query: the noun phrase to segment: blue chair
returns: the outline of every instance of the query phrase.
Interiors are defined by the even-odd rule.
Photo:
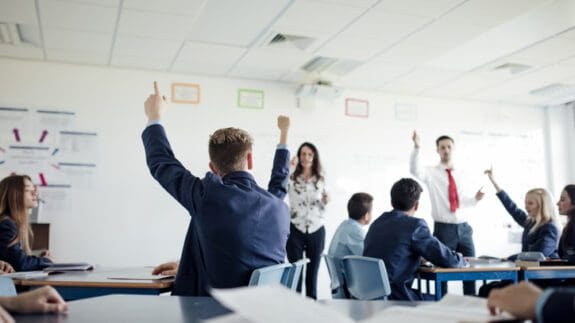
[[[328,255],[324,255],[324,257],[330,278],[331,283],[330,287],[333,300],[334,299],[342,299],[347,298],[345,290],[345,280],[343,274],[343,269],[341,265],[341,259],[337,259]]]
[[[15,286],[11,277],[0,277],[0,296],[16,296],[17,294]]]
[[[387,296],[391,294],[391,290],[385,266],[383,260],[375,258],[356,256],[345,256],[343,260],[344,273],[348,291],[353,298],[363,300],[387,299]]]
[[[306,258],[302,258],[292,264],[292,268],[289,272],[286,286],[292,290],[296,290],[297,288],[298,283],[302,274],[303,269],[304,265],[310,262],[310,259]]]
[[[253,286],[275,284],[281,284],[288,287],[288,280],[293,266],[289,263],[285,263],[281,264],[273,265],[257,269],[252,272],[248,285]]]

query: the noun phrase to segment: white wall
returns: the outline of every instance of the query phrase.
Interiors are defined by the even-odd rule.
[[[528,188],[547,185],[544,156],[544,109],[532,107],[486,104],[347,91],[337,101],[330,103],[317,102],[315,107],[297,108],[294,94],[295,86],[287,84],[130,70],[0,59],[0,106],[49,107],[77,111],[76,126],[80,129],[97,131],[99,137],[97,174],[90,188],[72,189],[63,213],[51,215],[51,249],[57,261],[85,261],[106,265],[151,265],[179,257],[189,218],[184,209],[175,203],[150,176],[145,165],[140,135],[145,122],[143,102],[152,89],[152,81],[156,79],[167,94],[171,82],[200,83],[202,88],[201,105],[171,105],[164,123],[178,158],[198,176],[207,172],[207,142],[209,134],[219,127],[230,126],[245,128],[255,136],[255,177],[262,186],[266,184],[277,134],[275,119],[279,113],[292,116],[290,141],[292,152],[304,140],[316,143],[321,153],[332,201],[327,210],[327,229],[328,243],[336,227],[346,216],[345,206],[350,194],[364,190],[375,196],[374,217],[390,208],[388,195],[391,184],[401,177],[408,176],[408,159],[412,148],[411,131],[417,128],[422,138],[424,163],[437,163],[433,140],[440,134],[452,134],[455,138],[459,162],[471,175],[469,191],[474,191],[486,183],[481,171],[493,164],[502,184],[520,204]],[[496,200],[489,186],[485,186],[488,195],[469,217],[474,227],[477,253],[504,256],[519,250],[519,244],[508,244],[510,218]],[[265,95],[265,110],[236,109],[236,91],[238,87],[264,89]],[[352,97],[370,100],[370,117],[366,119],[345,117],[344,112],[344,97]],[[395,103],[416,105],[417,115],[413,121],[398,121],[395,114]],[[328,276],[322,267],[319,296],[328,298]],[[429,220],[429,201],[425,195],[419,215]]]

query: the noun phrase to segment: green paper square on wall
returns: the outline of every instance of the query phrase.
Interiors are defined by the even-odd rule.
[[[264,91],[260,90],[252,89],[245,89],[239,88],[237,96],[237,105],[239,108],[260,109],[264,109]]]

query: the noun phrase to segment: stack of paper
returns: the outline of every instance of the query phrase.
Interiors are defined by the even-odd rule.
[[[81,271],[92,270],[93,266],[87,263],[53,263],[48,267],[44,268],[44,271],[47,272],[70,271]]]
[[[316,302],[278,285],[276,286],[261,286],[222,290],[213,290],[211,295],[223,305],[234,311],[235,313],[215,318],[208,322],[213,323],[240,323],[249,322],[256,323],[271,322],[286,323],[290,322],[305,323],[311,322],[350,323],[355,321],[325,305]],[[459,322],[485,322],[493,320],[512,318],[507,315],[492,316],[489,313],[485,299],[463,296],[446,295],[441,302],[425,302],[417,306],[391,306],[357,323],[382,323],[391,322],[412,323],[428,322],[432,323]]]
[[[49,273],[48,272],[40,271],[26,271],[22,272],[16,272],[7,274],[3,274],[0,276],[5,277],[9,277],[15,279],[27,279],[40,278],[47,277]]]

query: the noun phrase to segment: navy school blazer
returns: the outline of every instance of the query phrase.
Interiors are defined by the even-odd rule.
[[[421,256],[436,265],[442,267],[465,267],[467,263],[462,255],[448,248],[432,235],[426,223],[423,219],[412,217],[401,211],[395,210],[384,213],[373,222],[368,231],[365,241],[364,256],[382,259],[385,264],[392,291],[389,300],[410,300],[415,301],[424,299],[411,287],[420,265]]]
[[[531,233],[529,232],[535,223],[529,220],[528,215],[523,210],[519,209],[512,199],[508,196],[506,192],[502,190],[496,194],[499,199],[507,211],[520,226],[524,228],[522,236],[522,252],[531,251],[543,253],[545,257],[557,258],[558,256],[557,252],[559,235],[557,226],[551,221],[541,225],[538,229]],[[513,255],[507,258],[510,260],[515,260],[518,255]]]
[[[142,134],[148,166],[152,175],[168,193],[187,209],[191,218],[182,253],[172,295],[201,296],[209,295],[209,288],[229,288],[247,285],[252,271],[259,268],[284,262],[286,242],[289,234],[290,217],[288,208],[282,199],[286,196],[289,171],[289,151],[285,149],[276,149],[271,177],[267,191],[259,187],[250,173],[242,171],[229,173],[222,178],[209,171],[202,180],[190,173],[175,157],[162,125],[149,125]]]
[[[567,322],[572,321],[575,316],[575,289],[571,288],[563,288],[550,291],[550,294],[545,301],[537,316],[538,319],[542,319],[539,323],[562,322]]]
[[[9,246],[17,237],[18,231],[16,224],[9,216],[4,216],[0,221],[0,259],[11,264],[15,271],[30,271],[41,270],[51,265],[52,261],[48,258],[44,257],[39,257],[28,255],[26,253],[23,249],[20,242],[14,244]]]

